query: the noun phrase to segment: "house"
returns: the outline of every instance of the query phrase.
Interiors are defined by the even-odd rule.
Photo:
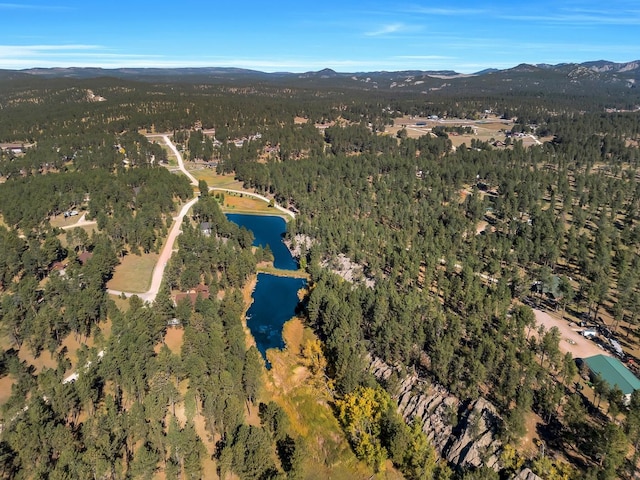
[[[203,235],[208,237],[211,235],[212,231],[212,226],[210,222],[201,222],[200,225],[200,231]]]
[[[199,284],[196,288],[186,292],[177,293],[174,298],[174,304],[177,306],[183,299],[188,298],[193,306],[199,297],[203,299],[209,299],[210,295],[210,290],[208,285]]]
[[[77,260],[84,266],[88,260],[92,258],[93,254],[93,253],[86,251],[84,251],[77,256]]]
[[[195,288],[195,292],[203,298],[208,299],[210,295],[210,290],[208,285],[200,284]]]
[[[626,367],[621,363],[618,359],[604,355],[596,355],[583,360],[587,365],[592,376],[598,375],[612,388],[617,387],[623,392],[625,404],[629,403],[631,398],[631,394],[636,390],[640,389],[640,380]]]
[[[61,276],[65,276],[66,274],[66,268],[68,265],[68,263],[64,263],[59,261],[56,261],[51,264],[50,268],[50,272],[57,272]]]
[[[543,294],[551,300],[555,302],[559,301],[564,297],[560,290],[560,277],[556,275],[552,275],[549,282],[544,283],[540,281],[537,281],[532,284],[531,291],[536,293]],[[532,221],[529,218],[528,222]]]

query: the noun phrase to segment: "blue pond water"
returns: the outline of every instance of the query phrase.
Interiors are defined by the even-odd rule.
[[[268,244],[274,255],[274,265],[276,268],[289,270],[297,270],[298,266],[296,262],[283,242],[282,236],[286,230],[286,223],[282,217],[275,216],[251,215],[247,214],[227,214],[227,218],[238,225],[252,231],[254,235],[254,245],[266,247]]]
[[[297,278],[283,277],[260,273],[257,278],[257,283],[252,295],[253,302],[247,313],[247,324],[255,340],[258,349],[266,360],[266,351],[271,348],[283,348],[282,330],[284,323],[295,315],[295,309],[298,303],[297,291],[306,285],[306,280]],[[254,235],[254,245],[259,245],[265,247],[268,243],[274,255],[274,266],[279,269],[296,270],[298,266],[283,242],[282,237],[286,228],[286,222],[281,217],[239,214],[226,214],[229,220],[252,231]]]
[[[304,287],[306,283],[304,279],[277,276],[260,273],[258,277],[257,283],[253,293],[253,302],[247,313],[247,325],[252,333],[258,349],[266,359],[266,350],[273,348],[283,348],[284,344],[282,336],[282,330],[284,323],[292,318],[295,314],[295,309],[298,303],[297,291]]]

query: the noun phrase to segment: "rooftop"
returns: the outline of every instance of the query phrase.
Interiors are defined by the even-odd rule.
[[[640,389],[640,380],[617,359],[603,355],[598,355],[589,357],[584,360],[592,372],[599,375],[612,387],[617,385],[625,395],[630,395],[634,391]]]

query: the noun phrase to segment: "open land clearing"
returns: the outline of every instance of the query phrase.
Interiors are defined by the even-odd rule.
[[[547,331],[554,327],[557,327],[561,335],[559,346],[560,350],[564,353],[568,352],[572,354],[573,358],[586,358],[601,354],[611,356],[611,354],[599,346],[591,340],[582,336],[579,332],[584,329],[574,323],[552,315],[545,311],[534,309],[535,318],[538,325],[543,325]]]
[[[243,182],[236,180],[234,175],[229,174],[219,175],[214,169],[206,168],[198,164],[191,162],[185,162],[191,174],[199,180],[205,180],[209,187],[227,188],[237,190],[242,190],[243,186]]]
[[[457,148],[463,144],[470,145],[472,139],[484,142],[500,141],[505,142],[507,138],[506,131],[510,130],[514,124],[513,120],[500,119],[496,116],[478,120],[452,118],[442,119],[432,119],[428,118],[404,116],[400,118],[395,118],[393,126],[387,126],[385,134],[397,135],[398,131],[405,127],[409,138],[418,138],[424,135],[430,134],[434,127],[471,127],[475,133],[461,134],[453,132],[447,132],[453,146]],[[547,139],[538,139],[534,136],[526,135],[515,139],[522,142],[525,147],[539,144]]]
[[[107,284],[107,289],[138,293],[144,293],[150,288],[152,274],[160,255],[156,253],[149,253],[147,254],[137,255],[129,254],[120,259],[120,264],[116,266],[112,279]]]
[[[225,194],[223,205],[221,205],[223,211],[231,213],[271,214],[278,214],[273,208],[263,201],[243,194]],[[217,193],[225,193],[223,192],[214,192]]]

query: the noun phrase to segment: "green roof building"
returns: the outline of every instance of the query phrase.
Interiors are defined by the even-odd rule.
[[[584,359],[592,374],[599,375],[612,389],[615,385],[622,391],[628,402],[632,393],[636,390],[640,389],[640,380],[618,360],[615,358],[604,355],[597,355]]]

